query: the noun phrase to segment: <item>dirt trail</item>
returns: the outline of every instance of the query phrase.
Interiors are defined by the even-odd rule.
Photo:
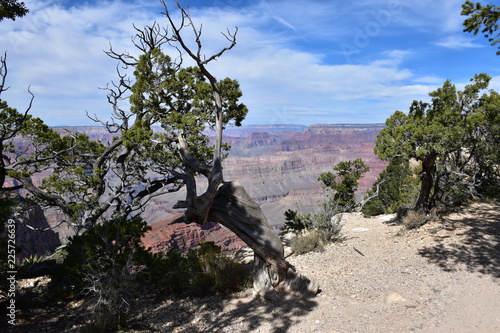
[[[318,296],[318,304],[311,314],[314,319],[305,319],[293,327],[291,332],[500,332],[500,214],[497,207],[478,205],[463,214],[454,214],[441,223],[434,223],[421,230],[401,233],[401,227],[381,219],[366,219],[349,216],[344,230],[348,240],[343,244],[330,246],[325,254],[310,254],[305,261],[299,257],[293,260],[299,269],[309,269],[313,272],[312,276],[323,282],[323,293]]]
[[[279,305],[253,299],[249,293],[223,300],[208,298],[201,302],[188,302],[149,312],[150,320],[149,330],[167,332],[322,332],[350,333],[362,332],[500,332],[500,206],[482,205],[473,206],[458,214],[454,214],[439,222],[430,224],[419,230],[401,232],[401,226],[390,221],[387,217],[368,219],[352,214],[346,216],[344,230],[346,241],[328,246],[325,252],[306,254],[288,259],[298,270],[319,281],[322,291],[317,297],[307,300],[298,300],[289,295]],[[159,327],[155,319],[161,317],[163,324]],[[176,318],[184,312],[189,312],[180,320]]]

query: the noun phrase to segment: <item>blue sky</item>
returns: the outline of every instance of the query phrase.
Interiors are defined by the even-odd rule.
[[[460,13],[462,0],[423,0],[412,2],[404,0],[254,1],[238,0],[181,1],[182,5],[188,4],[194,23],[203,24],[204,45],[208,54],[226,44],[220,32],[238,26],[237,46],[209,67],[218,78],[230,77],[239,81],[243,91],[243,101],[250,111],[244,124],[382,123],[396,110],[406,111],[413,100],[428,100],[428,93],[442,85],[448,78],[461,89],[476,73],[486,72],[493,77],[491,88],[500,90],[500,59],[484,37],[464,33]],[[167,25],[160,3],[154,0],[107,1],[24,0],[31,13],[13,22],[4,20],[0,25],[0,52],[6,51],[9,70],[7,83],[11,88],[1,96],[13,107],[23,111],[29,102],[28,85],[36,96],[31,113],[52,126],[67,125],[93,125],[86,112],[107,120],[111,115],[105,92],[99,89],[116,78],[116,62],[104,54],[111,42],[115,50],[136,53],[129,38],[134,34],[132,23],[140,27],[156,22]],[[172,0],[166,0],[173,14],[177,15],[175,4]]]

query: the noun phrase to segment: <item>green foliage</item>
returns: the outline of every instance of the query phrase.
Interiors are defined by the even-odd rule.
[[[498,126],[498,94],[494,93],[480,95],[486,89],[491,78],[484,73],[475,76],[463,91],[458,91],[448,79],[442,87],[429,94],[432,98],[431,103],[413,102],[407,115],[397,110],[386,122],[387,127],[380,132],[377,138],[375,152],[380,158],[390,161],[396,157],[407,161],[414,160],[420,164],[420,193],[414,208],[428,210],[440,203],[455,204],[466,197],[475,196],[482,185],[488,182],[498,183],[498,172],[496,167],[498,159],[493,152],[498,144],[498,134],[494,134]]]
[[[66,276],[72,279],[71,285],[80,286],[86,282],[88,272],[110,271],[126,269],[131,262],[142,262],[144,255],[148,253],[141,243],[141,238],[151,228],[139,217],[134,217],[130,219],[108,220],[91,228],[81,235],[71,237],[66,249],[67,255],[63,263],[61,270],[56,275],[56,280],[59,275]]]
[[[43,257],[43,256],[34,255],[30,255],[30,256],[23,259],[20,264],[20,266],[19,264],[21,271],[23,267],[28,268],[28,267],[33,265],[34,264],[42,262],[44,258]]]
[[[150,264],[151,269],[148,272],[148,281],[158,289],[169,294],[181,296],[200,296],[216,292],[225,292],[241,290],[242,288],[247,287],[251,284],[251,275],[250,268],[236,261],[232,258],[221,254],[220,247],[211,242],[202,241],[199,249],[191,249],[187,253],[183,254],[176,250],[171,250],[164,254],[154,254],[154,261]]]
[[[101,142],[90,140],[87,135],[77,133],[73,133],[69,136],[62,138],[66,140],[60,148],[66,147],[67,151],[58,155],[56,159],[51,160],[51,164],[53,172],[50,176],[43,179],[42,184],[39,188],[47,193],[54,193],[59,195],[66,203],[64,212],[75,221],[77,230],[84,225],[93,225],[102,214],[96,214],[91,221],[86,221],[92,214],[102,206],[100,200],[103,193],[103,188],[109,180],[105,178],[105,171],[95,166],[95,160],[104,152],[105,147]],[[37,197],[37,202],[43,202],[43,197]],[[54,205],[54,202],[48,201],[47,205]]]
[[[466,1],[462,6],[462,11],[460,15],[469,16],[463,23],[465,33],[466,32],[470,32],[476,35],[480,32],[488,39],[492,46],[500,43],[499,34],[497,32],[499,28],[498,21],[500,18],[500,9],[497,5],[489,4],[485,6],[478,2],[475,4],[471,1]],[[500,56],[500,50],[496,52]]]
[[[194,67],[181,68],[159,49],[156,48],[140,56],[135,72],[136,81],[131,88],[132,94],[130,98],[131,110],[139,119],[136,125],[124,133],[124,142],[128,147],[132,144],[142,145],[141,153],[153,162],[153,168],[159,171],[174,170],[183,164],[179,150],[179,134],[186,142],[188,152],[199,161],[210,164],[213,154],[213,148],[208,145],[209,140],[204,131],[208,128],[212,128],[215,124],[215,104],[211,85],[207,82],[198,68]],[[223,118],[223,123],[240,126],[248,111],[246,107],[237,101],[243,95],[237,81],[226,78],[217,83],[222,96]],[[155,123],[159,123],[165,132],[153,135],[150,126]]]
[[[418,196],[419,184],[418,169],[411,168],[408,160],[396,157],[390,160],[389,164],[385,170],[380,173],[378,178],[371,189],[367,194],[368,197],[376,194],[378,189],[378,194],[363,206],[362,211],[365,215],[371,216],[383,214],[389,214],[397,212],[401,208],[408,208],[414,206]]]
[[[0,23],[4,19],[10,19],[14,21],[17,17],[21,17],[26,15],[29,11],[26,7],[24,3],[16,0],[0,0]]]
[[[345,211],[345,207],[340,205],[332,196],[328,196],[326,200],[320,206],[317,213],[304,215],[292,210],[288,210],[285,214],[286,221],[284,226],[281,229],[281,235],[291,232],[295,234],[291,241],[291,247],[294,254],[301,254],[312,251],[322,251],[324,244],[328,243],[341,241],[342,237],[341,233],[342,225],[341,221],[342,215]]]
[[[127,314],[133,301],[140,291],[139,277],[141,276],[141,267],[144,263],[149,261],[150,253],[141,245],[141,238],[150,227],[139,217],[134,217],[130,219],[121,219],[109,220],[93,227],[80,236],[72,237],[66,249],[67,255],[62,265],[57,269],[52,278],[52,283],[58,290],[76,294],[87,294],[93,301],[94,323],[103,329],[113,329],[124,322]]]
[[[477,192],[487,197],[500,198],[500,193],[497,188],[500,188],[500,170],[498,167],[500,164],[500,155],[497,150],[500,145],[500,94],[495,91],[491,91],[481,97],[482,102],[474,112],[468,116],[466,125],[470,134],[468,138],[468,143],[473,149],[472,153],[473,163],[465,163],[467,156],[460,156],[461,160],[461,164],[466,164],[462,168],[466,173],[477,180]]]
[[[281,232],[280,234],[285,234],[289,232],[293,232],[297,235],[307,229],[311,227],[311,218],[310,214],[305,215],[303,214],[299,214],[297,211],[289,209],[284,213],[285,217],[285,225],[280,228]]]
[[[341,233],[342,225],[341,221],[342,215],[345,212],[346,206],[340,205],[334,197],[327,197],[324,203],[321,204],[319,211],[312,216],[310,230],[317,231],[322,240],[327,243],[341,241],[342,239]]]
[[[318,180],[322,182],[327,189],[335,191],[333,198],[338,204],[346,209],[346,211],[350,211],[354,208],[353,204],[355,201],[355,193],[358,187],[358,181],[364,173],[368,172],[369,168],[362,159],[359,158],[353,161],[342,161],[332,168],[336,173],[327,172],[320,174]]]
[[[56,200],[50,195],[54,192],[68,198],[68,202],[60,203],[64,208],[66,213],[73,217],[81,215],[85,207],[82,201],[94,206],[98,204],[98,199],[90,194],[89,188],[98,186],[102,183],[102,179],[88,173],[96,156],[104,150],[103,144],[96,141],[90,141],[86,135],[75,133],[66,133],[62,135],[49,128],[41,119],[33,117],[26,112],[22,113],[8,106],[6,102],[0,100],[0,120],[3,125],[0,129],[0,151],[2,158],[0,165],[0,192],[8,192],[14,189],[5,186],[5,180],[9,177],[19,180],[28,179],[35,174],[50,170],[52,175],[44,179],[40,190],[46,190],[46,195],[36,196],[35,202],[52,206]],[[13,145],[16,139],[16,146]]]
[[[158,253],[154,254],[143,247],[141,239],[150,228],[139,216],[124,220],[120,219],[110,220],[93,227],[82,235],[72,237],[66,249],[67,254],[62,264],[52,275],[52,286],[57,289],[59,295],[83,295],[93,301],[94,327],[104,330],[113,329],[125,323],[127,314],[136,298],[143,292],[149,291],[160,292],[182,296],[200,296],[208,293],[234,291],[249,286],[251,279],[250,269],[231,258],[221,255],[220,247],[211,242],[202,242],[199,249],[191,249],[185,255],[173,249],[165,254]]]

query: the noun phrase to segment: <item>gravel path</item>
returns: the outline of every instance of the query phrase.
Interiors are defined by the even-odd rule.
[[[467,225],[448,219],[446,228],[441,228],[441,224],[430,225],[424,230],[400,234],[401,227],[377,219],[349,218],[344,229],[348,240],[342,244],[330,246],[325,253],[308,255],[291,259],[298,269],[311,271],[311,276],[318,279],[323,287],[323,292],[318,296],[317,305],[311,313],[293,327],[289,332],[500,332],[500,231],[499,211],[495,215],[488,213],[491,207],[475,206],[473,216],[488,216],[492,221],[486,221],[480,230],[473,230],[471,219]],[[491,227],[489,223],[496,224],[496,235],[485,234]],[[455,215],[456,221],[464,221],[465,215]]]
[[[202,300],[165,304],[163,308],[157,308],[136,319],[151,323],[138,332],[154,331],[161,332],[333,332],[340,333],[371,332],[500,332],[500,206],[482,205],[473,206],[458,214],[454,214],[437,223],[433,223],[419,230],[402,232],[400,226],[390,221],[390,216],[368,219],[355,214],[348,214],[345,219],[344,234],[347,238],[343,243],[329,245],[324,252],[289,257],[289,262],[296,266],[297,270],[318,281],[323,291],[313,299],[302,299],[284,294],[282,302],[276,304],[253,298],[250,292],[242,293],[228,299],[209,298]]]

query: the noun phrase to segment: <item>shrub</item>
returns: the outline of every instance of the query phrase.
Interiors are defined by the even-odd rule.
[[[416,229],[437,218],[435,211],[431,211],[429,214],[421,210],[407,210],[405,215],[401,217],[403,225],[408,229]]]
[[[128,219],[116,219],[107,221],[88,230],[83,235],[72,237],[66,249],[67,254],[61,267],[53,275],[53,286],[74,295],[87,295],[93,302],[93,317],[92,330],[103,331],[114,329],[124,323],[133,301],[138,294],[139,286],[138,279],[141,265],[151,260],[151,254],[141,245],[141,238],[150,227],[138,216]]]
[[[21,262],[20,261],[19,269],[25,268],[33,265],[37,263],[38,263],[42,262],[44,258],[35,254],[36,255],[30,255],[29,257],[23,258]]]
[[[250,268],[243,264],[236,261],[230,257],[222,255],[220,247],[211,242],[202,241],[199,249],[191,249],[187,253],[183,254],[176,250],[171,250],[164,254],[155,254],[154,262],[148,274],[148,281],[156,286],[162,291],[180,296],[200,296],[215,292],[227,292],[240,290],[244,287],[250,286],[251,276]]]
[[[291,249],[293,253],[298,255],[303,254],[314,251],[320,252],[324,250],[323,241],[320,232],[316,231],[311,232],[303,235],[298,235],[291,240]]]
[[[106,331],[116,329],[125,323],[130,309],[141,292],[146,290],[184,296],[199,296],[212,292],[231,291],[240,289],[250,285],[250,269],[230,258],[222,255],[220,248],[212,242],[202,242],[199,249],[191,249],[185,254],[172,250],[164,254],[158,253],[154,254],[145,249],[141,243],[141,238],[150,227],[138,216],[125,220],[109,220],[88,230],[82,235],[71,238],[66,250],[67,254],[62,264],[53,275],[52,286],[58,289],[58,294],[64,291],[63,295],[80,295],[88,298],[92,301],[93,321],[88,328],[93,331]]]
[[[301,254],[313,251],[322,251],[325,243],[341,241],[342,237],[341,233],[342,225],[341,221],[343,212],[346,207],[345,205],[339,205],[337,201],[330,195],[320,207],[320,211],[312,215],[305,215],[299,214],[295,211],[288,210],[285,214],[287,221],[281,229],[283,234],[287,232],[294,232],[295,236],[291,239],[290,244],[293,253],[297,254]]]
[[[311,221],[311,225],[310,230],[318,232],[319,236],[325,242],[334,242],[339,241],[343,238],[341,236],[342,222],[341,224],[342,215],[346,206],[340,205],[332,198],[328,197],[326,201],[321,205],[320,211],[312,216]]]
[[[252,277],[250,267],[238,262],[232,257],[221,255],[220,253],[220,247],[217,247],[219,251],[216,255],[207,256],[206,254],[200,253],[200,258],[202,265],[204,280],[209,283],[209,288],[206,289],[213,292],[220,292],[237,291],[247,287],[251,286]]]
[[[281,230],[280,235],[282,235],[291,232],[295,233],[297,235],[311,227],[311,219],[310,214],[305,215],[303,214],[299,214],[297,211],[289,209],[284,213],[285,217],[285,225],[279,229]]]

